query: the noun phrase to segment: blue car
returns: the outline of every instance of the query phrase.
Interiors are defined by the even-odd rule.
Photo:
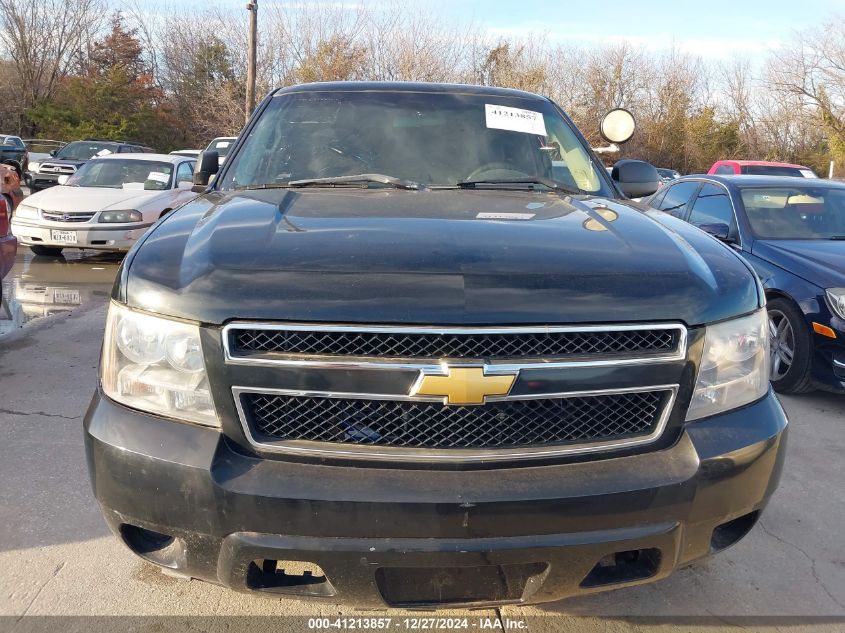
[[[765,176],[712,176],[682,177],[663,187],[644,203],[698,226],[742,254],[759,276],[767,295],[771,342],[771,381],[776,391],[783,393],[802,393],[818,388],[845,393],[845,184],[827,180]]]

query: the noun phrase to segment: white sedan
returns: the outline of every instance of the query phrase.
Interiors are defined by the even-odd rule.
[[[12,232],[21,244],[28,245],[36,255],[58,256],[65,247],[111,251],[126,251],[163,215],[194,198],[197,194],[191,191],[195,160],[181,155],[138,154],[115,154],[89,160],[63,184],[35,193],[18,206],[11,223]]]

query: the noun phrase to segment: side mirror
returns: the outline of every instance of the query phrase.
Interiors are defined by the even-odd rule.
[[[55,157],[58,152],[58,150],[56,149],[54,149],[50,151],[49,154],[51,157]]]
[[[70,177],[69,175],[66,174],[58,176],[57,181],[59,185],[65,185],[68,181]]]
[[[633,116],[628,110],[621,108],[617,108],[606,113],[601,122],[600,127],[600,131],[601,135],[607,142],[616,144],[625,143],[633,136],[636,126],[635,120]]]
[[[218,172],[220,166],[218,152],[214,150],[209,150],[201,153],[196,163],[193,178],[193,185],[190,190],[199,193],[203,192],[209,183],[212,176]]]
[[[661,183],[657,170],[653,165],[644,161],[626,159],[618,161],[613,167],[611,177],[624,195],[630,198],[638,198],[648,196],[656,192]]]
[[[696,225],[702,230],[722,241],[727,242],[729,241],[730,229],[729,225],[722,223],[705,223],[705,224]]]

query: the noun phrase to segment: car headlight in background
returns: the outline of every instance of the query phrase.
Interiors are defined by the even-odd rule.
[[[139,410],[195,423],[216,427],[220,425],[212,400],[201,347],[199,329],[196,325],[133,311],[112,301],[108,314],[101,367],[101,382],[104,393],[114,401]]]
[[[706,327],[704,347],[695,388],[686,419],[690,421],[727,411],[758,400],[766,394],[769,386],[769,328],[766,310],[762,309],[750,315]]]
[[[41,163],[37,161],[30,161],[28,164],[28,171],[34,173],[38,172]]]
[[[115,210],[111,211],[102,211],[98,221],[101,223],[121,223],[140,222],[143,218],[141,213],[135,210]]]
[[[826,290],[826,294],[830,307],[835,314],[845,320],[845,288],[831,288]]]
[[[29,205],[24,204],[20,204],[17,208],[14,213],[15,217],[22,219],[39,219],[39,213],[38,209]]]

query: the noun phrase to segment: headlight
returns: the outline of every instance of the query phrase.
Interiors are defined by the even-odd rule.
[[[704,346],[695,389],[687,415],[688,421],[706,417],[748,404],[764,396],[768,390],[769,380],[769,343],[768,320],[766,310],[762,309],[748,316],[713,325],[707,326]]]
[[[34,173],[38,171],[41,163],[36,161],[30,161],[28,164],[28,171]]]
[[[38,219],[39,215],[38,213],[38,209],[29,205],[24,204],[20,204],[15,211],[14,214],[17,218],[24,219]]]
[[[826,290],[826,295],[831,308],[834,313],[841,318],[845,320],[845,288],[832,288]]]
[[[123,223],[138,222],[142,221],[142,214],[135,210],[116,210],[112,211],[102,211],[98,221],[101,223]]]
[[[215,427],[220,425],[212,400],[199,337],[199,328],[195,325],[133,311],[111,302],[107,320],[101,367],[101,380],[104,393],[115,401],[139,410]]]

